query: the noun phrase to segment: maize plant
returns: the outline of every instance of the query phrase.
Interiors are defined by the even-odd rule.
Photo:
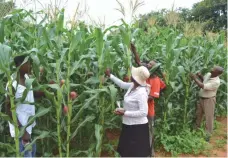
[[[137,40],[136,45],[141,55],[141,59],[151,60],[153,59],[163,64],[161,66],[162,71],[166,73],[165,81],[168,86],[164,93],[162,94],[160,99],[159,99],[156,107],[157,111],[158,122],[164,122],[164,127],[160,127],[166,129],[172,133],[178,133],[179,129],[186,127],[191,127],[194,122],[195,108],[197,96],[199,90],[194,83],[190,79],[188,74],[200,72],[203,74],[210,71],[211,67],[214,65],[222,65],[226,70],[227,66],[225,59],[220,58],[226,55],[226,49],[224,45],[224,34],[222,34],[213,41],[211,41],[205,37],[197,37],[192,38],[186,37],[178,30],[167,29],[152,27],[149,31],[156,30],[155,34],[150,34],[140,31],[137,35]],[[226,109],[226,103],[219,98],[223,95],[224,97],[227,95],[227,91],[225,90],[227,78],[226,77],[227,71],[221,77],[222,83],[218,91],[217,100],[217,111],[221,111],[221,109]],[[150,39],[149,43],[143,41]],[[147,35],[150,37],[145,37]],[[172,130],[174,128],[177,130]]]

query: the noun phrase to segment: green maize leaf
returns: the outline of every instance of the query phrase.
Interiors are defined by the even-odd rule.
[[[116,129],[120,128],[118,125],[117,123],[117,125],[112,122],[117,122],[115,121],[119,119],[120,118],[116,115],[115,115],[112,117],[110,118],[112,119],[105,121],[105,126],[107,126],[111,128],[118,128]],[[111,111],[106,111],[109,112]]]
[[[123,27],[124,26],[120,26],[119,28],[121,33],[121,36],[123,40],[123,42],[128,48],[130,45],[130,34],[128,29]]]
[[[104,147],[105,148],[109,151],[115,152],[114,153],[115,158],[116,157],[120,157],[119,154],[111,144],[105,144]]]
[[[154,65],[149,71],[151,75],[153,72],[154,72],[160,67],[161,63],[156,63],[155,67]]]
[[[4,72],[9,71],[10,69],[10,62],[11,52],[11,48],[8,46],[0,43],[0,69]]]
[[[7,92],[5,88],[3,86],[5,85],[1,84],[0,87],[0,94],[5,94]],[[4,81],[0,81],[2,84],[3,82]]]
[[[114,25],[112,26],[111,26],[108,28],[104,30],[104,34],[106,34],[106,33],[114,28],[117,29],[119,27]]]
[[[183,76],[185,73],[185,71],[183,66],[178,66],[179,73],[180,72]]]
[[[66,48],[63,48],[62,52],[61,50],[61,56],[60,63],[64,62],[64,58],[66,54],[66,52],[70,49]]]
[[[48,84],[47,86],[53,89],[59,90],[60,88],[61,87],[57,84]]]
[[[31,89],[32,87],[32,85],[35,79],[26,79],[25,82],[26,89]]]
[[[34,39],[35,38],[34,35],[33,35],[28,31],[20,25],[16,24],[17,27],[20,28],[21,31],[23,35],[28,35],[30,37],[28,38]]]
[[[101,151],[102,138],[102,134],[103,128],[101,125],[97,124],[95,124],[95,135],[97,143],[96,146],[96,155],[98,156]]]
[[[6,121],[8,121],[12,124],[14,124],[13,120],[7,115],[1,112],[0,113],[0,117]]]
[[[81,64],[81,62],[79,61],[75,61],[72,67],[70,75],[73,75],[78,68],[80,68]]]
[[[89,79],[85,81],[85,84],[99,84],[100,80],[99,82],[99,78],[95,77],[93,77],[89,78]]]
[[[170,101],[168,104],[168,109],[171,110],[172,108],[172,103]]]
[[[116,89],[114,85],[110,85],[108,88],[110,92],[109,91],[111,99],[112,109],[116,108],[114,107],[115,103],[114,105],[115,102],[118,90]]]
[[[42,131],[40,135],[34,138],[32,142],[25,146],[25,148],[23,152],[21,153],[24,154],[27,150],[31,150],[33,145],[34,144],[35,144],[38,139],[42,139],[50,137],[50,132],[44,131]]]
[[[71,152],[72,153],[71,156],[78,156],[78,155],[83,153],[88,157],[95,157],[93,156],[94,152],[95,146],[94,144],[91,144],[88,150],[84,151],[78,150],[80,151],[75,152],[73,149]]]
[[[101,57],[103,53],[103,49],[104,45],[103,36],[102,30],[100,28],[96,28],[95,31],[96,43],[96,47],[97,57],[100,58],[101,58]]]
[[[139,35],[140,30],[141,29],[137,28],[133,31],[132,36],[132,38],[136,36],[138,33]]]
[[[74,51],[78,45],[82,38],[82,32],[78,31],[80,32],[77,32],[75,36],[74,36],[69,48],[69,51],[70,53]]]
[[[104,93],[109,94],[109,90],[107,88],[104,88],[100,89],[91,89],[83,92],[86,94],[97,94]]]
[[[23,10],[26,14],[25,13],[25,17],[29,17],[34,21],[36,21],[36,18],[31,14],[33,13],[30,9],[29,11]]]
[[[80,86],[84,87],[84,85],[80,84],[75,84],[71,83],[70,86],[71,87],[82,87]]]
[[[4,149],[8,149],[6,150],[10,153],[15,152],[15,145],[12,145],[8,143],[4,143],[0,142],[0,148]]]
[[[73,123],[77,121],[81,115],[84,109],[87,109],[92,103],[93,102],[98,98],[98,94],[96,94],[94,95],[88,99],[85,100],[85,98],[82,98],[81,94],[78,98],[79,100],[83,100],[85,103],[80,109],[71,121],[71,123]]]
[[[48,35],[46,28],[43,28],[42,33],[43,33],[44,41],[47,45],[50,50],[52,49],[52,48],[49,36]]]
[[[3,19],[0,23],[0,43],[3,43],[4,41],[4,36],[5,38],[4,34],[4,30],[5,24],[4,26],[4,21]]]
[[[56,51],[57,49],[57,53],[59,49],[60,51],[60,47],[61,45],[62,44],[58,43],[58,37],[55,38],[57,39],[51,39],[52,46],[53,46]],[[60,54],[56,53],[55,56],[56,54],[56,56]]]
[[[183,34],[180,34],[180,35],[176,37],[174,43],[173,44],[173,48],[179,47],[181,40],[183,36]]]
[[[30,56],[34,64],[36,64],[38,67],[40,65],[40,61],[37,55],[35,54],[34,54],[30,55]]]
[[[38,118],[45,115],[46,114],[51,111],[52,107],[46,108],[44,108],[40,107],[34,116],[30,117],[28,122],[27,125],[22,127],[20,131],[19,137],[21,137],[24,133],[27,127],[31,125],[36,119],[37,118]]]
[[[38,25],[42,25],[46,20],[48,17],[48,16],[49,15],[45,14],[44,18],[40,21]]]
[[[82,113],[84,109],[88,108],[84,106],[81,105],[83,104],[78,105],[82,107],[77,111],[77,113],[71,121],[71,124],[73,124],[78,120]],[[87,103],[87,105],[88,105],[88,104]]]
[[[72,156],[79,157],[77,156],[83,154],[88,155],[89,153],[89,151],[87,150],[83,151],[79,150],[74,151],[76,150],[71,150],[70,155]]]
[[[87,124],[89,122],[93,121],[95,118],[95,116],[87,116],[83,121],[78,124],[76,129],[71,135],[70,140],[71,140],[76,136],[78,132],[81,127],[85,126],[85,124]]]
[[[35,79],[26,79],[25,82],[26,89],[25,90],[23,93],[23,95],[21,99],[20,99],[23,103],[26,98],[28,93],[32,88],[32,85]]]
[[[57,23],[57,31],[59,35],[63,30],[64,20],[64,9],[62,9],[59,14],[59,17]]]
[[[173,48],[174,34],[175,33],[170,33],[167,40],[166,48],[166,52],[169,53],[170,53]]]

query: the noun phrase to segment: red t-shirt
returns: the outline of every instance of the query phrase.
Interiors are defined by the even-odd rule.
[[[160,94],[160,90],[164,89],[166,86],[164,82],[157,76],[155,77],[151,77],[147,80],[147,84],[149,84],[151,86],[150,93],[149,95],[155,98],[159,98]],[[155,116],[154,104],[154,100],[150,100],[149,102],[148,100],[148,116]]]

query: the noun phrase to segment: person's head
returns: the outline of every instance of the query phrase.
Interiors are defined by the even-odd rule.
[[[154,66],[156,65],[156,62],[153,60],[151,60],[151,61],[147,63],[147,67],[149,70]]]
[[[131,77],[132,82],[136,85],[139,86],[139,85],[143,86],[146,85],[146,80],[149,78],[150,74],[147,68],[143,66],[141,66],[137,68],[133,67],[132,66],[131,72],[132,76]]]
[[[19,71],[19,72],[23,74],[30,73],[31,69],[31,65],[29,60],[22,65],[21,65],[24,61],[27,56],[25,55],[20,55],[22,56],[17,56],[14,58],[14,62],[17,68],[18,67],[20,66]]]
[[[218,66],[214,66],[211,70],[211,75],[212,77],[216,77],[222,74],[224,70],[222,67]]]

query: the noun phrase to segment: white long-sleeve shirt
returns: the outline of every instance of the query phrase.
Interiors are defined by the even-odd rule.
[[[111,73],[110,78],[116,85],[118,85],[120,88],[128,90],[127,91],[127,92],[124,96],[123,108],[125,109],[125,112],[123,116],[123,121],[122,119],[123,124],[129,125],[144,124],[148,122],[147,116],[148,112],[148,105],[147,100],[148,102],[148,96],[150,88],[148,85],[142,86],[137,87],[136,89],[132,91],[132,89],[134,86],[133,82],[130,83],[124,82],[113,75]]]

